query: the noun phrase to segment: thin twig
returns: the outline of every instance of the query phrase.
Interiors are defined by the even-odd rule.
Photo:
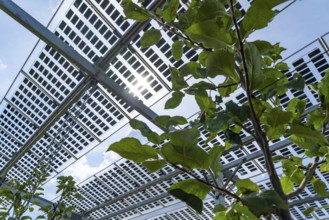
[[[312,178],[317,167],[317,164],[319,160],[319,157],[316,157],[314,160],[313,164],[312,164],[304,178],[296,190],[286,195],[287,198],[289,199],[298,195],[303,192],[303,191],[307,184],[311,179]]]
[[[304,178],[296,190],[286,195],[287,198],[289,199],[298,195],[303,192],[307,184],[311,179],[313,176],[315,171],[319,164],[323,163],[325,160],[319,162],[319,157],[317,156],[314,160],[311,166],[306,174]],[[323,135],[324,134],[326,130],[326,122],[324,122],[322,130]]]
[[[178,29],[174,27],[162,22],[158,17],[154,15],[153,18],[158,24],[168,31],[174,34],[184,40],[186,40],[192,43],[192,45],[200,48],[201,49],[211,52],[212,50],[212,49],[204,47],[203,44],[196,42],[193,41],[189,36],[185,36],[180,32],[174,31],[173,29],[177,30]]]
[[[212,188],[217,190],[222,193],[231,197],[237,200],[237,201],[241,201],[241,198],[235,194],[230,192],[230,191],[227,190],[216,186],[211,184],[208,182],[202,179],[201,179],[197,176],[191,172],[181,167],[174,164],[170,164],[177,169],[178,169],[186,173],[194,178],[200,182],[201,182],[207,185],[212,187]]]
[[[233,122],[240,127],[245,131],[252,136],[253,136],[253,137],[256,141],[256,137],[255,133],[254,133],[248,128],[241,123],[237,122]]]

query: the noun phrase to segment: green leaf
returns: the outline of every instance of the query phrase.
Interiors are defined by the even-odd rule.
[[[224,16],[225,14],[225,8],[223,4],[220,1],[216,0],[206,0],[202,5],[197,11],[197,14],[195,19],[197,22],[204,21],[211,19],[213,19]]]
[[[288,206],[277,193],[273,190],[265,190],[258,195],[258,194],[254,193],[249,194],[241,198],[244,205],[246,205],[251,212],[256,216],[259,217],[263,214],[265,215],[273,212],[275,208],[286,209],[288,209]]]
[[[233,80],[235,79],[230,78],[226,78],[224,82],[224,83],[219,85],[218,92],[221,96],[225,97],[229,97],[238,87],[237,85],[237,81]],[[230,85],[230,84],[233,86],[227,86],[225,85]],[[234,84],[236,83],[236,85],[232,85]],[[225,86],[223,87],[220,86]]]
[[[274,162],[277,162],[288,158],[284,157],[286,156],[279,155],[275,155],[277,156],[273,156],[273,158],[272,158]]]
[[[169,0],[171,1],[167,1],[167,3],[164,8],[163,13],[163,18],[166,23],[170,23],[175,20],[177,13],[177,12],[179,5],[179,0]]]
[[[288,177],[290,181],[294,183],[299,185],[304,178],[304,172],[300,169],[298,167],[302,166],[302,159],[298,157],[291,156],[288,160],[283,160],[282,162],[282,166],[284,174]]]
[[[259,219],[248,209],[249,208],[245,206],[240,203],[236,203],[238,204],[234,204],[233,208],[239,213],[240,217],[240,219],[257,220]]]
[[[168,127],[172,126],[183,125],[188,123],[188,122],[185,117],[179,116],[171,116],[173,117],[166,115],[162,115],[164,116],[157,116],[155,119],[156,122],[164,127],[168,128]]]
[[[208,58],[211,53],[212,52],[206,51],[202,51],[198,56],[198,60],[201,65],[205,67],[207,64]]]
[[[131,119],[129,123],[132,128],[140,131],[142,135],[148,139],[148,141],[149,141],[156,144],[160,144],[160,142],[161,142],[158,134],[154,132],[143,122],[136,119]]]
[[[207,92],[204,90],[198,90],[196,91],[195,92],[195,98],[198,105],[202,113],[203,112],[207,112],[209,114],[216,110],[216,105],[212,98],[208,96]]]
[[[194,84],[189,87],[190,90],[197,89],[207,90],[209,89],[213,90],[217,88],[216,87],[214,84],[208,82],[202,81],[200,81]]]
[[[170,67],[172,79],[172,86],[173,90],[178,91],[188,86],[187,82],[184,80],[184,76],[183,75],[178,69],[174,67]]]
[[[200,137],[200,133],[197,128],[186,128],[188,129],[177,130],[169,133],[169,138],[170,142],[179,153],[183,153],[188,151],[192,148],[196,146],[198,142],[198,138]]]
[[[272,211],[272,204],[269,204],[266,200],[255,193],[251,193],[241,198],[244,205],[246,205],[251,212],[257,217],[259,217],[263,214],[271,213]]]
[[[165,104],[165,109],[172,109],[178,107],[181,102],[184,96],[184,93],[183,93],[179,91],[175,91],[172,93],[172,97],[170,99],[169,98]]]
[[[220,131],[221,130],[227,129],[229,125],[230,116],[228,114],[224,113],[218,113],[216,117],[214,118],[209,118],[206,122],[206,129],[210,132],[214,132],[216,133]]]
[[[198,63],[192,61],[185,64],[184,64],[180,70],[182,75],[184,76],[188,76],[192,75],[193,77],[197,79],[202,78],[206,78],[207,76],[207,74],[205,72],[201,71],[201,65]]]
[[[226,211],[226,207],[222,204],[216,204],[213,209],[213,211],[212,209],[213,213],[218,213],[224,211]]]
[[[183,30],[187,29],[194,21],[197,13],[197,9],[192,7],[190,7],[186,10],[188,11],[181,12],[178,14],[178,18],[179,22],[174,24],[178,29]]]
[[[256,192],[256,193],[259,192],[259,188],[257,184],[253,182],[249,179],[240,179],[236,181],[236,186],[238,190],[237,194],[245,195]]]
[[[212,188],[212,187],[195,179],[185,179],[187,180],[183,180],[177,183],[176,183],[169,188],[169,191],[175,189],[180,189],[189,194],[191,194],[197,197],[202,200],[204,200],[206,197],[208,193]]]
[[[290,100],[288,105],[287,107],[287,111],[289,111],[293,113],[294,117],[296,117],[296,118],[301,116],[304,112],[306,107],[306,100],[301,100],[297,98],[294,98]]]
[[[282,125],[284,125],[288,123],[291,119],[292,118],[292,114],[291,112],[287,112],[283,111],[281,107],[277,107],[272,109],[265,115],[264,115],[267,120],[267,124],[273,128],[275,129],[276,128]]]
[[[323,172],[329,172],[329,168],[328,164],[324,164],[326,163],[320,165],[320,171]]]
[[[231,130],[230,131],[229,129],[225,131],[225,137],[231,144],[235,144],[239,146],[242,146],[243,145],[240,135],[235,133]]]
[[[307,216],[311,214],[312,212],[316,210],[316,208],[314,207],[310,207],[308,208],[304,211],[303,212],[304,215]]]
[[[282,209],[288,209],[288,204],[273,190],[266,190],[260,193],[260,197],[265,199],[268,203],[274,205],[279,208]]]
[[[277,13],[276,11],[272,11],[272,8],[278,5],[283,2],[285,1],[283,0],[254,0],[253,4],[251,6],[245,15],[243,21],[242,19],[241,27],[242,31],[246,37],[254,30],[262,29],[263,28],[267,26],[268,24],[273,18]]]
[[[328,144],[328,141],[322,133],[318,131],[311,129],[311,128],[299,125],[295,125],[291,127],[291,128],[288,132],[289,134],[306,139],[315,143],[322,144]]]
[[[305,124],[313,126],[316,129],[320,129],[324,126],[323,125],[325,118],[325,114],[326,114],[322,109],[318,109],[318,110],[313,111],[308,114],[307,115],[307,123]]]
[[[216,51],[211,53],[208,58],[207,67],[207,74],[208,76],[213,78],[219,75],[222,75],[228,78],[230,78],[237,82],[239,81],[239,78],[235,71],[235,66],[234,55],[230,52],[226,50],[218,50]]]
[[[243,122],[247,120],[250,114],[249,107],[247,106],[239,106],[235,103],[232,101],[230,101],[225,104],[226,106],[226,111],[237,118],[235,119],[238,120],[243,123]]]
[[[256,46],[260,54],[265,55],[269,55],[271,52],[273,48],[272,44],[266,41],[261,40],[257,40],[252,42],[251,43]]]
[[[220,211],[222,212],[217,213],[215,217],[214,216],[213,220],[228,220],[228,218],[226,218],[226,212],[224,211]]]
[[[142,165],[151,173],[155,172],[161,169],[167,165],[166,161],[162,160],[153,160],[149,161],[146,161],[142,162]]]
[[[159,30],[155,29],[150,29],[145,32],[141,38],[141,46],[142,48],[146,48],[151,46],[157,44],[161,38],[161,32]]]
[[[181,41],[175,41],[172,46],[171,51],[172,54],[175,60],[178,61],[181,59],[183,52],[183,47],[184,43]]]
[[[186,192],[181,189],[171,189],[173,190],[169,190],[169,193],[180,200],[184,202],[192,208],[198,213],[201,213],[203,208],[203,204],[202,200],[198,198],[198,197],[191,194],[186,193]]]
[[[137,21],[142,22],[146,20],[150,17],[149,13],[144,9],[140,7],[136,4],[134,3],[130,0],[124,0],[122,3],[122,8],[123,6],[125,16],[128,18],[133,19]]]
[[[316,143],[314,140],[298,136],[292,136],[288,139],[290,140],[294,143],[299,147],[305,150],[305,154],[309,157],[317,156],[319,153],[320,146],[317,141]]]
[[[119,142],[112,143],[108,149],[108,151],[113,151],[117,153],[121,156],[125,158],[133,161],[137,163],[139,163],[143,162],[148,159],[156,159],[158,158],[158,154],[157,150],[150,146],[144,145],[142,145],[138,139],[127,137],[129,138],[124,138],[119,141]]]
[[[262,70],[262,59],[260,54],[257,48],[254,44],[250,43],[249,43],[245,45],[245,50],[246,60],[249,77],[250,84],[250,88],[253,90],[257,89],[263,86],[264,76]]]
[[[276,69],[282,71],[289,70],[289,66],[285,63],[284,62],[280,62],[276,64],[275,67]]]
[[[321,82],[321,83],[318,84],[319,88],[320,101],[321,101],[323,107],[327,107],[325,108],[328,112],[329,108],[329,76],[329,71],[328,69],[325,73],[324,77]]]
[[[199,42],[203,43],[204,46],[208,48],[213,48],[217,49],[226,47],[228,43],[229,44],[232,44],[232,37],[230,33],[225,29],[218,26],[216,20],[208,20],[200,22],[196,23],[193,23],[189,28],[185,30],[185,33],[190,37],[192,41]]]
[[[206,169],[209,167],[208,160],[208,156],[206,152],[204,150],[197,146],[191,147],[188,151],[184,151],[182,152],[177,150],[172,144],[168,143],[161,148],[161,150],[162,154],[166,161],[173,164],[180,164],[185,167],[189,169]]]
[[[290,80],[285,86],[286,88],[291,89],[299,90],[303,90],[305,86],[305,81],[303,77],[299,74],[295,74],[294,77],[294,79]]]
[[[77,193],[73,196],[76,198],[80,200],[83,200],[84,198],[81,194]]]
[[[326,185],[323,181],[317,180],[316,179],[313,183],[314,190],[318,195],[323,196],[328,196],[328,193],[326,189]]]
[[[208,159],[211,171],[212,170],[216,176],[217,177],[219,176],[222,170],[221,167],[220,157],[224,151],[225,149],[224,147],[220,146],[214,146],[208,153],[209,156]]]
[[[288,176],[283,176],[280,180],[280,182],[282,186],[284,193],[287,193],[285,194],[292,192],[293,190],[293,183]]]

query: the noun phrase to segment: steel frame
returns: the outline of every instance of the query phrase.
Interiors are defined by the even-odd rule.
[[[157,124],[153,119],[158,115],[141,102],[134,97],[126,90],[120,86],[111,79],[105,75],[103,71],[98,66],[94,65],[73,49],[61,40],[53,33],[41,24],[35,19],[10,0],[0,0],[0,8],[10,16],[42,40],[62,54],[67,59],[81,70],[90,76],[85,78],[93,78],[102,85],[106,89],[113,93],[135,109],[142,115],[163,130],[166,130],[162,126]],[[84,85],[83,80],[77,87],[65,100],[49,118],[43,123],[38,132],[30,138],[27,142],[7,164],[0,172],[0,179],[4,178],[9,170],[33,145],[36,141],[40,139],[45,132],[56,122],[58,118],[66,112],[75,102],[77,98],[81,94],[81,90]],[[119,53],[123,46],[128,45],[130,38],[136,35],[127,34],[121,38],[119,42],[114,46],[106,56],[107,59],[103,60],[102,63],[110,62],[113,57]],[[146,25],[146,22],[134,25],[129,29],[128,33],[135,33]],[[157,1],[158,4],[163,2],[161,1]]]
[[[160,129],[165,130],[153,120],[158,115],[140,101],[133,97],[125,90],[105,75],[101,68],[105,69],[107,64],[118,54],[123,47],[129,44],[129,40],[137,34],[139,30],[145,26],[147,22],[135,24],[129,29],[128,34],[123,36],[119,41],[99,63],[99,67],[92,64],[79,54],[59,39],[51,32],[10,0],[0,0],[0,8],[42,40],[57,50],[72,63],[76,65],[81,71],[86,72],[89,76],[84,79],[94,78],[106,89],[112,92],[131,106],[146,118],[158,126]],[[0,172],[0,179],[4,179],[8,172],[15,164],[47,131],[78,99],[84,86],[83,81],[67,98],[44,123],[36,134],[31,137],[27,142],[6,165]],[[180,173],[180,171],[174,171],[161,178],[157,179],[141,186],[135,189],[130,192],[120,196],[113,200],[109,201],[91,209],[87,210],[84,214],[91,213],[99,208],[107,206],[128,196],[164,180]],[[262,156],[262,151],[257,151],[238,160],[222,166],[224,171],[237,166],[242,163],[242,159],[246,162]],[[270,150],[275,151],[291,144],[287,139],[270,146]],[[113,217],[142,205],[138,203],[124,209],[105,217]],[[302,203],[292,202],[290,205],[292,206],[322,199],[318,196],[302,199]],[[164,193],[147,200],[148,202],[152,202],[169,195]],[[38,199],[48,205],[53,203],[41,198]],[[158,1],[160,5],[163,1]],[[104,217],[99,219],[106,219]]]

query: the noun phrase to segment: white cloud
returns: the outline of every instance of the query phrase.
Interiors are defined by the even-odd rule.
[[[5,64],[0,58],[0,71],[6,69],[7,68],[7,64]]]
[[[102,162],[95,166],[91,166],[86,156],[84,156],[72,165],[66,169],[63,173],[63,175],[69,175],[73,176],[76,182],[78,183],[86,179],[101,170],[108,166],[120,158],[118,155],[112,152],[106,153],[105,152],[100,155],[99,160]]]

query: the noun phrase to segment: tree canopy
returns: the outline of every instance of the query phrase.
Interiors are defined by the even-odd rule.
[[[172,90],[171,96],[165,104],[165,109],[173,109],[180,105],[185,95],[193,96],[199,108],[199,118],[189,122],[185,117],[164,115],[156,117],[155,122],[165,128],[166,132],[159,134],[151,130],[146,123],[134,119],[130,121],[131,127],[140,131],[150,142],[145,145],[135,138],[125,138],[111,145],[108,150],[116,152],[123,157],[141,164],[150,172],[155,172],[166,166],[171,166],[189,175],[190,179],[183,180],[173,185],[168,189],[171,194],[185,202],[197,212],[202,213],[202,202],[210,192],[231,198],[231,203],[227,206],[221,203],[214,207],[215,219],[257,219],[261,217],[270,218],[274,215],[284,219],[291,219],[288,201],[301,193],[307,184],[313,184],[314,190],[320,196],[328,196],[325,183],[316,177],[315,170],[319,165],[321,171],[328,172],[328,138],[324,135],[327,129],[329,108],[329,76],[327,72],[322,81],[315,85],[309,85],[319,97],[320,107],[310,112],[306,107],[306,100],[293,98],[286,107],[280,104],[280,97],[289,90],[303,90],[306,82],[298,72],[290,78],[284,73],[290,69],[282,59],[281,54],[285,49],[278,44],[272,44],[263,40],[249,41],[248,37],[254,32],[267,26],[279,11],[275,8],[285,0],[255,0],[244,16],[236,9],[234,0],[200,0],[184,1],[174,0],[166,1],[163,7],[151,11],[130,0],[124,0],[122,4],[126,17],[141,22],[151,19],[159,25],[159,29],[150,29],[145,32],[140,41],[141,47],[145,48],[157,44],[162,37],[161,32],[169,32],[176,36],[171,48],[172,55],[176,61],[181,60],[185,48],[194,49],[198,55],[198,60],[185,63],[180,69],[170,67],[171,72]],[[269,189],[262,190],[250,179],[234,179],[236,190],[230,191],[216,181],[222,176],[221,155],[233,147],[240,147],[244,144],[240,134],[242,130],[250,135],[258,145],[262,152],[271,185]],[[305,151],[304,157],[291,155],[274,156],[270,149],[270,142],[284,137]],[[236,90],[243,90],[247,100],[242,104],[231,102],[223,102],[224,98],[231,96]],[[214,146],[209,143],[220,131],[225,133],[225,146]],[[197,144],[201,128],[208,132],[207,143],[209,151]],[[274,162],[281,162],[282,173],[278,172]],[[305,215],[310,214],[314,209],[305,210]],[[204,178],[198,177],[197,172],[204,174]],[[193,84],[189,83],[188,78],[195,79]]]

